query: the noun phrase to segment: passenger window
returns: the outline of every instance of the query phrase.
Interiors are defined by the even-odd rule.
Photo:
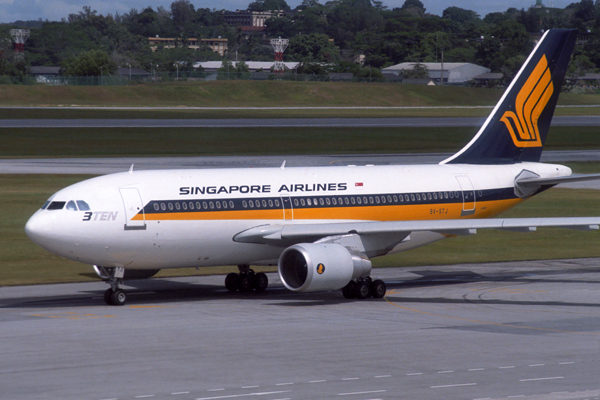
[[[329,205],[331,204],[331,202],[330,198],[329,198],[324,199],[326,200],[326,204]]]
[[[169,203],[167,204],[169,211],[172,211],[173,209],[174,208],[172,203]]]
[[[248,205],[246,200],[243,200],[242,203],[243,208],[247,208]]]
[[[196,202],[195,205],[196,203],[196,209],[201,210],[201,206],[200,202]]]
[[[194,210],[194,204],[193,202],[189,202],[189,208],[190,210]]]
[[[218,201],[216,201],[216,207],[217,209],[221,209],[221,203]]]
[[[160,207],[158,203],[155,203],[153,206],[155,211],[159,211],[159,209]]]
[[[298,199],[294,199],[294,206],[297,206],[295,207],[299,206],[299,204]]]
[[[262,200],[262,204],[263,208],[266,208],[267,206],[266,200]]]
[[[419,195],[417,192],[416,197],[417,201],[420,201],[421,199],[420,193]]]
[[[346,196],[344,199],[345,204],[348,205],[349,205],[349,200]]]
[[[324,205],[324,201],[323,198],[319,198],[319,203],[320,205]]]
[[[335,197],[331,199],[331,201],[333,205],[337,205],[337,201]]]
[[[233,201],[229,201],[229,205],[231,209],[232,208],[233,210],[234,206],[234,202]]]
[[[210,209],[214,209],[214,205],[213,201],[210,201],[209,204]]]
[[[270,198],[268,201],[268,203],[269,207],[273,207],[273,202]],[[297,203],[297,200],[296,201]]]
[[[78,207],[80,211],[90,211],[90,208],[86,201],[81,200],[77,200],[76,202]]]
[[[393,195],[393,202],[396,203],[398,202],[398,197],[397,195]],[[402,201],[402,196],[400,196],[400,201]]]
[[[301,206],[305,206],[305,199],[303,198],[301,198],[300,201]]]
[[[351,204],[354,205],[356,201],[354,197],[350,197],[352,198],[349,200],[351,200]]]
[[[360,197],[356,197],[358,198],[356,199],[358,204],[361,205],[362,203],[362,201]]]
[[[165,211],[166,210],[166,206],[165,203],[161,203],[160,206],[161,210]]]
[[[427,198],[428,200],[432,200],[432,194],[431,193],[427,193]]]
[[[73,202],[72,200],[67,203],[66,209],[72,211],[78,211],[77,207],[74,201]]]
[[[310,206],[311,206],[311,200],[312,199],[308,198],[305,200],[307,201],[307,205]]]
[[[58,210],[63,209],[66,203],[67,202],[61,201],[53,201],[48,205],[47,210]]]
[[[275,206],[278,207],[280,206],[279,200],[277,199],[275,199]]]
[[[176,210],[178,210],[178,212],[181,208],[181,206],[179,202],[176,202],[175,205]]]

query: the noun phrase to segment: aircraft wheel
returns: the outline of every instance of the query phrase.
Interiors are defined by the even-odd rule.
[[[381,280],[376,280],[371,283],[371,292],[373,297],[376,298],[382,298],[385,296],[386,292],[386,287],[385,283]]]
[[[254,280],[254,286],[257,292],[261,292],[266,290],[268,286],[268,278],[266,274],[264,273],[259,273],[255,275]]]
[[[228,291],[232,292],[236,292],[240,287],[240,276],[236,273],[231,272],[227,275],[225,279],[225,286]]]
[[[239,288],[240,292],[249,292],[252,290],[253,286],[253,280],[254,276],[250,274],[241,274],[240,279]]]
[[[368,283],[364,281],[361,281],[356,284],[355,293],[356,298],[361,299],[365,299],[369,297],[370,297],[371,293],[370,288]]]
[[[127,296],[125,291],[121,289],[115,290],[117,291],[112,292],[110,296],[111,304],[117,306],[121,306],[125,304],[126,302]]]
[[[342,287],[342,292],[343,296],[347,299],[351,299],[355,298],[355,294],[356,282],[354,281],[350,281],[343,289]]]
[[[107,305],[113,305],[111,298],[112,293],[112,289],[110,288],[104,292],[104,300]]]

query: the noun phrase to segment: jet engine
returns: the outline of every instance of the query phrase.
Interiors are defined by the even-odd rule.
[[[278,264],[278,270],[280,278],[286,288],[292,291],[299,292],[331,291],[343,288],[352,280],[368,275],[372,267],[370,260],[362,254],[354,252],[339,244],[328,244],[300,243],[287,248],[281,254]]]

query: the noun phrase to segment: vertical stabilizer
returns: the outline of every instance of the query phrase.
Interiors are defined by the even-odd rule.
[[[539,161],[557,101],[574,47],[577,34],[577,30],[550,30],[545,33],[475,137],[460,151],[441,163],[491,164],[510,163],[526,161],[535,162]]]

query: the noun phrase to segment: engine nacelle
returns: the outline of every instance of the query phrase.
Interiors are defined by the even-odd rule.
[[[326,244],[300,243],[287,248],[281,254],[278,264],[278,270],[280,278],[286,288],[292,291],[301,292],[330,291],[340,289],[347,285],[351,280],[368,275],[372,267],[370,260],[363,255],[352,252],[340,244]]]

